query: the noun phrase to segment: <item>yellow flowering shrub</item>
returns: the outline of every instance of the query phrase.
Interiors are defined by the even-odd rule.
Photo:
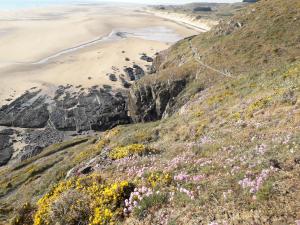
[[[57,186],[56,186],[48,193],[38,201],[38,210],[34,217],[34,225],[38,225],[49,224],[49,217],[48,215],[51,208],[51,203],[58,199],[61,194],[65,191],[69,189],[73,186],[73,181],[71,180],[68,181],[59,183]]]
[[[283,73],[283,77],[285,78],[294,77],[298,77],[300,74],[300,63],[296,64],[295,64],[288,69]]]
[[[197,111],[196,110],[195,116],[197,117],[201,117],[205,115],[205,112],[201,109]]]
[[[264,97],[256,101],[250,105],[247,109],[247,116],[249,117],[253,117],[253,114],[254,112],[264,108],[265,107],[270,103],[272,98],[269,95],[268,97]]]
[[[235,120],[233,121],[237,121],[241,119],[242,117],[242,116],[240,112],[236,112],[232,114],[231,113],[230,119]]]
[[[159,185],[170,185],[173,179],[170,173],[162,172],[151,172],[147,178],[147,182],[153,187],[155,187]]]
[[[119,134],[120,133],[120,129],[117,127],[115,128],[114,128],[110,130],[106,131],[104,135],[105,139],[109,139]]]
[[[196,131],[196,137],[198,137],[202,135],[207,127],[208,127],[209,121],[210,120],[205,119],[198,122],[200,123],[197,124]]]
[[[210,106],[215,105],[213,104],[221,103],[229,97],[234,95],[235,94],[231,91],[227,90],[223,92],[211,97],[207,99],[207,104]]]
[[[119,159],[134,155],[140,155],[145,154],[151,152],[151,151],[149,148],[142,144],[133,144],[123,147],[117,147],[112,150],[109,154],[109,157],[112,159]]]
[[[79,154],[75,155],[73,159],[74,163],[80,163],[97,155],[101,153],[102,149],[110,143],[111,139],[120,133],[120,129],[116,127],[110,130],[106,131],[103,135],[100,140],[99,140],[88,148],[82,150]]]
[[[127,181],[124,181],[112,183],[108,183],[96,174],[78,178],[74,178],[62,182],[57,185],[48,193],[38,201],[38,209],[34,217],[34,225],[45,225],[53,223],[53,212],[54,210],[56,215],[60,215],[64,224],[76,224],[80,221],[74,221],[74,218],[79,220],[81,215],[86,214],[90,214],[85,224],[95,225],[110,224],[114,224],[117,218],[121,217],[123,208],[124,200],[128,198],[133,190],[134,186]],[[89,203],[85,204],[82,202],[82,198],[77,198],[68,205],[63,207],[57,208],[57,202],[63,197],[66,192],[73,193],[79,193],[79,196],[87,196],[86,200]],[[63,208],[63,213],[56,213],[61,208]],[[88,205],[87,209],[79,206],[81,205]],[[66,220],[69,216],[73,220]],[[67,214],[72,212],[72,216]],[[73,198],[69,195],[68,199]],[[66,200],[62,201],[66,203]],[[74,214],[79,216],[73,216]]]

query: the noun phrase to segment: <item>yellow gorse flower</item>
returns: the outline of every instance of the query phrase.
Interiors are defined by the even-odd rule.
[[[127,157],[132,155],[139,154],[143,154],[147,152],[148,150],[146,146],[142,144],[133,144],[123,147],[117,147],[112,150],[109,155],[110,158],[115,159],[119,159]]]
[[[133,191],[133,185],[126,181],[111,183],[107,183],[103,180],[102,180],[98,174],[94,174],[89,176],[71,179],[67,181],[62,182],[55,186],[51,191],[41,198],[38,202],[38,209],[34,217],[34,225],[46,225],[51,224],[51,219],[49,215],[51,210],[52,204],[65,192],[71,189],[78,191],[90,197],[90,203],[89,201],[90,208],[93,213],[90,217],[89,221],[90,225],[95,225],[114,224],[115,219],[121,215],[122,210],[120,210],[120,207],[123,207],[123,203],[125,199],[129,197],[131,191]],[[69,206],[75,208],[77,207]]]

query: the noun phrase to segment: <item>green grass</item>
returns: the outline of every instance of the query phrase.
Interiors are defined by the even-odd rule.
[[[161,193],[156,193],[154,194],[144,198],[140,203],[140,207],[135,209],[134,211],[134,215],[140,220],[146,217],[150,212],[150,210],[156,210],[160,208],[165,204],[168,202],[168,198],[167,194]]]
[[[148,175],[152,173],[167,172],[175,176],[181,173],[188,175],[189,179],[178,181],[173,180],[167,185],[160,185],[156,188],[161,192],[143,199],[134,214],[122,222],[129,224],[153,224],[161,222],[161,214],[167,215],[171,224],[208,224],[214,221],[221,222],[226,221],[230,224],[292,224],[300,217],[298,207],[299,200],[300,168],[297,160],[300,156],[300,134],[299,130],[300,118],[299,110],[300,106],[300,67],[299,50],[297,42],[299,35],[299,19],[290,19],[295,17],[299,18],[298,1],[267,0],[251,6],[231,19],[243,22],[244,26],[226,35],[218,35],[215,30],[192,38],[206,63],[217,68],[230,70],[235,77],[225,78],[196,64],[188,45],[188,40],[181,41],[167,50],[167,57],[163,57],[158,64],[159,70],[157,74],[143,78],[136,85],[150,85],[156,82],[170,82],[177,79],[187,79],[187,87],[175,100],[175,114],[160,121],[119,126],[100,146],[112,148],[134,144],[146,144],[159,150],[159,154],[148,156],[138,156],[123,162],[114,162],[101,168],[101,177],[114,180],[127,179],[133,181],[138,185],[147,185]],[[46,149],[41,155],[17,165],[0,169],[0,211],[8,215],[1,219],[5,221],[14,214],[11,210],[3,211],[4,208],[11,209],[29,200],[33,204],[53,185],[64,178],[68,170],[100,154],[101,149],[93,137],[54,145]],[[270,169],[272,160],[278,161],[281,169],[271,172],[256,194],[250,193],[248,187],[243,189],[239,182],[245,178],[256,179],[263,169]],[[194,199],[179,191],[180,188],[185,188],[194,193]],[[220,24],[221,29],[229,29],[225,24]],[[143,170],[142,174],[137,177],[135,172]],[[171,193],[175,193],[173,201],[169,198]],[[203,175],[201,179],[196,180],[192,178]],[[265,146],[262,150],[258,150],[261,145]]]

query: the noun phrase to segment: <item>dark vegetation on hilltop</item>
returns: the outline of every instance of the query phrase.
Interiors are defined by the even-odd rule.
[[[218,20],[227,18],[233,15],[248,4],[248,3],[245,2],[228,4],[229,3],[215,3],[197,2],[193,3],[192,3],[180,5],[161,5],[153,6],[154,9],[157,10],[164,12],[170,12],[186,14],[186,15],[193,16],[197,19],[203,18],[206,19],[211,19]]]
[[[19,164],[0,168],[0,219],[5,225],[10,219],[12,224],[107,224],[111,223],[138,224],[238,224],[293,225],[300,217],[300,96],[300,2],[296,0],[265,0],[250,5],[209,32],[180,41],[157,57],[154,62],[156,73],[144,77],[133,85],[130,92],[129,112],[135,122],[148,122],[119,126],[105,133],[99,138],[93,137],[73,140],[51,146],[38,155]]]

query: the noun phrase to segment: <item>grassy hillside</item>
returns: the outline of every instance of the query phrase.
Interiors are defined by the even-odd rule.
[[[6,225],[10,219],[12,224],[132,224],[274,224],[293,224],[300,219],[300,89],[300,2],[296,0],[263,0],[258,3],[251,5],[210,32],[183,40],[159,55],[155,62],[157,73],[143,78],[136,85],[152,85],[158,82],[169,82],[180,79],[187,79],[186,88],[175,99],[176,103],[173,115],[158,121],[120,126],[98,137],[76,140],[49,147],[43,154],[17,165],[0,168],[0,220]],[[65,179],[68,171],[74,167],[69,179]],[[94,171],[86,175],[88,169]]]

